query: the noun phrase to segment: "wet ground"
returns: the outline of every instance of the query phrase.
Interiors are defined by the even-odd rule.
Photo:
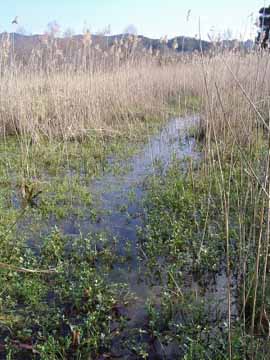
[[[111,173],[92,183],[91,189],[97,208],[98,213],[101,214],[99,221],[91,225],[91,231],[96,233],[101,232],[105,232],[111,239],[117,239],[117,253],[121,256],[125,256],[128,248],[129,258],[128,265],[118,267],[112,272],[111,277],[130,285],[130,289],[135,292],[140,297],[142,293],[147,297],[147,292],[143,284],[143,290],[138,284],[137,280],[139,267],[138,258],[138,229],[143,226],[144,213],[143,212],[143,199],[147,190],[147,179],[155,175],[165,174],[168,167],[174,159],[179,159],[189,158],[198,159],[198,154],[195,149],[195,140],[188,136],[188,130],[196,125],[198,117],[188,117],[186,118],[179,118],[169,121],[159,134],[149,138],[148,142],[145,146],[139,153],[120,164],[122,170],[122,174],[116,174]],[[80,225],[83,232],[89,232],[89,223],[87,221]]]
[[[159,307],[161,287],[157,284],[151,283],[142,276],[144,264],[142,258],[138,230],[144,227],[144,213],[143,200],[147,191],[147,182],[148,178],[165,174],[169,166],[175,159],[180,160],[191,157],[195,161],[200,161],[200,155],[196,149],[194,137],[189,136],[189,131],[197,125],[199,119],[195,116],[170,120],[158,135],[150,136],[148,141],[140,151],[130,158],[121,161],[114,159],[110,159],[112,170],[115,166],[120,171],[113,171],[97,179],[91,183],[91,191],[97,216],[94,220],[90,211],[82,219],[70,218],[63,221],[60,225],[61,231],[71,239],[81,234],[85,236],[90,233],[98,237],[104,235],[115,247],[115,252],[120,260],[125,257],[126,261],[116,261],[109,274],[108,279],[109,282],[126,284],[132,297],[127,306],[120,305],[115,310],[120,316],[124,316],[127,320],[125,328],[118,337],[116,335],[110,355],[123,359],[136,359],[123,345],[128,339],[132,330],[147,328],[148,324],[146,300],[150,300]],[[226,321],[228,310],[227,294],[228,282],[225,267],[221,267],[220,273],[210,280],[207,289],[202,289],[191,274],[187,275],[185,287],[199,298],[203,296],[209,304],[209,314],[218,314]],[[150,338],[144,338],[136,340],[148,343],[150,352],[153,359],[173,359],[179,355],[176,345],[172,343],[166,348],[160,348],[160,344]],[[236,294],[236,281],[232,277],[232,316],[237,317]],[[114,328],[118,328],[120,324],[112,324],[112,333]]]
[[[128,320],[125,329],[114,342],[111,354],[122,359],[133,359],[131,352],[122,345],[128,340],[131,330],[148,328],[147,321],[146,300],[150,300],[158,306],[160,297],[161,287],[148,281],[141,275],[144,271],[139,247],[138,230],[143,227],[144,220],[143,199],[147,190],[147,179],[156,175],[159,176],[166,173],[167,168],[175,159],[180,160],[191,157],[194,161],[199,161],[200,156],[195,147],[195,139],[188,136],[189,130],[197,125],[199,118],[195,117],[179,118],[169,121],[159,134],[149,138],[148,142],[139,153],[120,164],[120,174],[108,174],[93,182],[91,188],[100,218],[95,222],[90,224],[87,220],[80,224],[80,232],[105,233],[113,242],[115,238],[117,248],[116,252],[120,258],[129,253],[127,262],[116,264],[109,274],[109,281],[126,284],[134,299],[125,308],[121,306],[116,310]],[[225,267],[213,278],[209,278],[207,288],[202,288],[196,281],[193,276],[186,275],[186,290],[193,292],[195,297],[203,297],[209,307],[209,318],[213,317],[212,321],[215,322],[217,316],[226,322],[228,311],[227,291],[229,287]],[[137,341],[147,342],[150,347],[149,351],[153,354],[151,358],[172,359],[180,355],[174,342],[167,347],[161,349],[159,343],[149,338],[142,339]],[[236,297],[236,281],[232,277],[231,282],[232,304],[232,317],[236,318],[237,314]],[[79,229],[71,222],[67,222],[62,229],[69,235],[75,235],[79,233]],[[112,159],[111,164],[113,169],[114,164]]]
[[[140,275],[144,272],[139,249],[138,231],[143,225],[144,218],[143,205],[143,199],[147,190],[147,178],[157,175],[165,174],[168,167],[174,159],[180,160],[186,158],[199,159],[195,147],[195,140],[188,136],[188,130],[196,125],[198,118],[194,117],[172,119],[159,134],[149,138],[148,142],[139,153],[121,164],[124,173],[120,175],[109,174],[96,181],[92,185],[92,191],[95,195],[99,211],[103,214],[99,222],[93,226],[92,232],[105,231],[111,239],[117,238],[117,253],[123,257],[129,248],[129,260],[125,263],[116,265],[112,270],[109,277],[111,281],[126,284],[133,295],[133,300],[124,308],[119,307],[118,311],[128,320],[124,331],[114,340],[111,355],[124,359],[133,359],[130,350],[123,345],[129,338],[133,329],[147,329],[148,323],[146,305],[146,300],[150,300],[158,306],[161,288],[149,283]],[[146,342],[150,348],[149,352],[153,354],[154,358],[163,358],[165,350],[167,358],[173,358],[177,351],[172,344],[168,349],[161,350],[158,345],[149,338],[137,338],[138,342]],[[87,227],[87,223],[83,227]]]

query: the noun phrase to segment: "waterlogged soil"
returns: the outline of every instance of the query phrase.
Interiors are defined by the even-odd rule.
[[[165,176],[167,170],[173,161],[190,159],[195,163],[200,161],[200,155],[196,147],[196,141],[188,132],[198,124],[198,117],[171,119],[159,134],[149,138],[148,142],[140,152],[126,161],[117,162],[118,172],[107,174],[91,183],[91,190],[98,215],[98,221],[91,222],[87,219],[77,224],[71,221],[66,221],[63,226],[64,234],[75,236],[81,232],[85,234],[91,232],[97,234],[105,234],[115,246],[115,252],[119,260],[114,263],[109,275],[109,282],[126,284],[133,298],[124,306],[120,304],[117,310],[126,320],[124,331],[114,338],[111,350],[111,356],[124,359],[138,359],[138,354],[134,355],[129,347],[129,339],[134,329],[139,329],[143,333],[147,333],[149,322],[146,304],[148,300],[157,307],[161,306],[162,286],[148,276],[143,252],[138,235],[138,230],[143,229],[145,218],[143,202],[148,186],[148,179],[157,176]],[[183,292],[192,292],[197,299],[203,298],[206,305],[210,323],[227,322],[228,314],[228,280],[225,264],[220,264],[220,271],[213,276],[209,274],[204,281],[208,284],[203,286],[197,282],[195,275],[186,274]],[[140,343],[147,343],[149,358],[172,359],[182,355],[176,343],[172,342],[167,346],[162,345],[148,335],[138,335],[132,339]],[[231,311],[232,319],[237,319],[236,282],[236,277],[231,276]],[[111,167],[114,168],[114,159],[110,159]],[[117,326],[117,324],[112,324],[112,328]]]
[[[106,279],[108,283],[123,284],[129,295],[128,300],[115,306],[114,311],[125,321],[121,328],[119,321],[112,321],[110,332],[117,332],[112,341],[112,345],[108,355],[104,354],[99,358],[139,359],[143,358],[156,359],[170,359],[181,358],[182,352],[174,341],[168,341],[167,345],[162,344],[156,337],[149,333],[149,311],[148,302],[152,306],[161,307],[163,293],[163,285],[162,280],[156,281],[147,268],[147,256],[142,249],[140,236],[147,221],[145,212],[144,201],[150,183],[148,179],[165,176],[168,169],[174,161],[182,161],[179,171],[188,163],[187,158],[195,162],[200,162],[200,154],[196,146],[196,140],[190,135],[190,131],[196,127],[199,119],[195,116],[170,120],[159,134],[151,136],[143,148],[134,155],[125,160],[109,159],[111,171],[94,180],[89,184],[92,200],[91,210],[83,209],[83,217],[71,216],[59,221],[50,219],[50,227],[57,225],[63,234],[69,238],[69,245],[78,237],[84,237],[90,234],[98,240],[95,245],[101,253],[103,249],[102,239],[106,239],[106,244],[109,244],[114,257]],[[209,314],[209,321],[215,323],[219,317],[218,321],[226,322],[228,315],[228,280],[225,264],[220,263],[219,273],[209,275],[202,286],[193,274],[184,274],[184,284],[179,291],[184,294],[191,293],[198,301],[202,298]],[[236,277],[232,276],[230,280],[232,301],[231,311],[233,319],[237,317],[237,310]],[[38,253],[35,236],[33,234],[27,243]],[[141,344],[146,344],[139,353],[133,350]],[[22,221],[18,224],[18,229],[23,229],[28,226]],[[96,265],[102,272],[102,266],[97,261]],[[148,354],[144,356],[143,349]],[[46,229],[41,231],[46,233]],[[131,339],[134,345],[130,343]]]

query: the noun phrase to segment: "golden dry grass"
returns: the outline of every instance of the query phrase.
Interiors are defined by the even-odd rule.
[[[86,132],[90,129],[97,129],[120,130],[128,126],[130,121],[136,121],[137,117],[148,115],[157,115],[164,114],[169,99],[178,96],[185,91],[191,92],[196,85],[196,81],[192,84],[189,78],[189,84],[186,83],[186,75],[192,76],[193,68],[187,65],[183,66],[158,67],[152,64],[145,64],[141,67],[132,68],[125,66],[111,73],[95,73],[69,74],[61,73],[50,74],[49,78],[44,74],[20,74],[15,77],[4,76],[1,81],[0,88],[0,123],[1,133],[29,133],[35,136],[42,135],[50,137],[55,136],[68,137]]]
[[[109,51],[105,52],[85,44],[89,37],[87,33],[80,49],[74,53],[75,62],[65,57],[59,68],[59,50],[56,40],[52,40],[44,49],[34,49],[28,63],[22,66],[19,58],[13,57],[12,44],[12,38],[2,42],[1,74],[0,91],[0,134],[30,134],[32,138],[38,140],[41,135],[49,138],[58,137],[65,139],[81,136],[93,129],[111,131],[125,131],[139,120],[143,120],[145,116],[162,116],[168,111],[168,102],[172,100],[181,102],[183,97],[187,94],[198,94],[200,80],[199,75],[199,62],[192,60],[188,62],[174,58],[165,59],[156,54],[145,53],[140,56],[135,55],[133,47],[137,45],[138,40],[132,38],[115,44]]]
[[[38,140],[41,136],[65,139],[84,136],[91,130],[103,131],[132,131],[132,127],[146,116],[161,116],[165,114],[171,100],[181,103],[186,96],[192,95],[203,99],[205,119],[209,130],[214,123],[215,132],[224,132],[229,122],[241,139],[252,138],[255,115],[254,109],[263,107],[268,98],[269,84],[266,80],[269,76],[268,57],[256,53],[250,54],[233,53],[185,56],[168,54],[163,56],[152,50],[146,53],[136,52],[139,42],[138,38],[133,37],[117,42],[107,51],[92,46],[91,34],[86,32],[82,44],[74,50],[74,44],[70,41],[70,51],[61,49],[55,38],[44,37],[42,45],[33,50],[28,62],[22,66],[20,60],[13,55],[12,37],[4,39],[1,44],[0,67],[1,71],[0,94],[0,134],[30,134],[33,139]],[[226,122],[224,116],[226,112]]]

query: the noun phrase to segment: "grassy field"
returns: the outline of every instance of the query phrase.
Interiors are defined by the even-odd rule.
[[[108,61],[100,61],[100,68],[91,67],[89,39],[86,35],[80,60],[81,66],[78,72],[78,63],[59,67],[54,61],[59,54],[55,44],[46,60],[37,53],[33,55],[32,63],[22,67],[12,56],[12,41],[2,44],[0,95],[0,260],[0,357],[10,359],[104,359],[108,358],[139,359],[268,359],[270,326],[269,279],[270,190],[269,113],[269,57],[263,54],[219,53],[161,57],[151,54],[139,57],[121,53],[123,45],[116,46]],[[128,284],[112,280],[111,272],[121,264],[125,272],[134,259],[128,241],[123,252],[119,255],[119,240],[104,232],[95,233],[86,224],[100,224],[105,216],[91,187],[92,182],[109,175],[129,172],[122,166],[138,152],[153,134],[157,134],[169,118],[195,114],[200,114],[200,122],[189,129],[187,137],[195,140],[198,157],[172,162],[166,174],[146,177],[142,204],[144,224],[137,229],[136,256],[141,268],[138,274],[147,289],[142,320],[130,324],[130,304],[134,303],[134,295]],[[128,212],[128,206],[123,206],[118,213]],[[64,230],[73,223],[76,230]],[[102,60],[109,56],[98,53]]]

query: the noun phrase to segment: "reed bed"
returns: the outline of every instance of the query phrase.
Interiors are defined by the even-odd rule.
[[[259,339],[262,334],[267,338],[269,334],[269,307],[267,298],[269,293],[268,279],[269,259],[269,194],[269,84],[267,80],[269,76],[269,54],[253,53],[246,56],[231,53],[208,60],[202,58],[202,69],[204,80],[205,107],[204,116],[206,165],[205,172],[206,177],[214,176],[219,190],[220,198],[217,205],[224,217],[224,237],[227,262],[227,274],[229,279],[228,290],[228,310],[229,346],[228,353],[230,360],[236,356],[232,349],[231,294],[232,277],[236,270],[238,282],[240,322],[251,340],[251,347],[248,339],[245,348],[245,356],[255,359],[267,358],[267,350],[254,341]]]
[[[7,55],[2,57],[2,72],[0,90],[1,97],[0,114],[0,134],[28,134],[35,139],[39,137],[68,139],[74,137],[81,136],[93,129],[102,129],[109,132],[113,130],[120,131],[129,128],[129,123],[134,123],[146,116],[163,116],[168,108],[168,100],[173,99],[180,102],[187,92],[191,94],[196,92],[197,81],[196,76],[192,82],[194,67],[190,64],[177,64],[173,58],[170,66],[165,66],[162,58],[156,53],[152,56],[152,50],[142,54],[141,58],[134,54],[132,49],[138,41],[132,38],[115,44],[107,51],[101,51],[98,45],[92,48],[90,34],[86,33],[80,48],[70,50],[77,59],[75,64],[69,52],[66,48],[66,56],[58,47],[56,39],[52,40],[45,48],[33,50],[31,56],[26,64],[15,54],[13,58],[12,46],[2,42],[3,54],[7,50]]]

